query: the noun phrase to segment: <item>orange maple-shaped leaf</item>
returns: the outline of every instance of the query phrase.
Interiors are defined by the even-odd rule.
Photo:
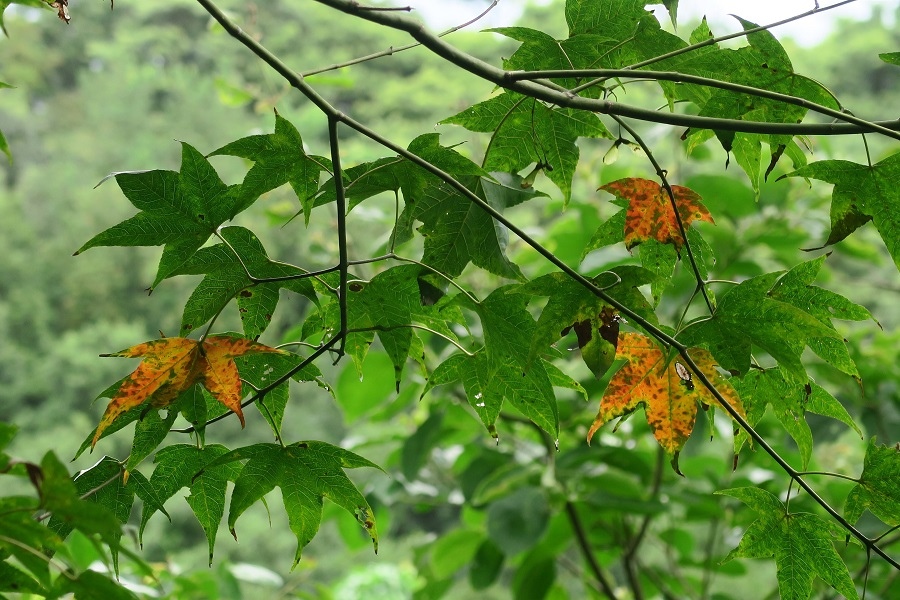
[[[628,361],[612,378],[601,400],[599,411],[588,433],[588,442],[601,426],[613,419],[631,412],[643,403],[648,422],[659,444],[671,455],[677,455],[686,442],[694,427],[699,403],[705,406],[722,406],[702,384],[694,382],[695,373],[676,358],[667,363],[664,353],[649,337],[635,333],[623,333],[619,336],[616,358]],[[700,369],[722,395],[741,415],[745,414],[739,397],[733,387],[716,369],[713,357],[705,349],[691,348],[688,353]]]
[[[665,189],[653,181],[640,178],[626,178],[609,183],[599,188],[627,201],[624,235],[624,242],[629,250],[642,242],[652,239],[673,245],[679,250],[685,244],[669,196]],[[686,229],[695,219],[714,223],[713,219],[697,193],[686,187],[674,185],[671,187],[680,218]]]
[[[169,405],[178,398],[180,394],[199,382],[220,402],[237,415],[243,428],[244,420],[241,408],[242,385],[234,358],[245,354],[285,352],[244,338],[225,336],[209,336],[202,342],[187,338],[174,337],[149,341],[118,352],[100,356],[131,357],[143,357],[142,361],[131,375],[124,379],[118,390],[111,399],[93,437],[92,448],[100,438],[103,432],[122,414],[138,405],[149,402],[151,406],[161,408]]]

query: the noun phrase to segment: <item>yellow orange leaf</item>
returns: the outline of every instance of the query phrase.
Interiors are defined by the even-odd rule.
[[[665,189],[653,181],[640,178],[624,178],[598,188],[628,201],[624,233],[624,241],[628,249],[650,239],[674,245],[679,250],[685,244],[669,196]],[[692,221],[699,220],[714,223],[713,219],[697,193],[685,186],[671,186],[680,219],[686,229]]]
[[[209,336],[202,343],[193,339],[177,337],[152,340],[106,356],[125,357],[143,357],[142,363],[125,379],[110,401],[92,439],[92,448],[106,429],[122,414],[136,406],[146,403],[159,408],[170,405],[183,392],[199,382],[220,402],[237,415],[243,427],[244,419],[241,408],[242,385],[234,358],[247,354],[268,352],[279,353],[285,352],[244,338],[225,336]]]
[[[693,380],[696,374],[677,358],[668,362],[664,353],[649,337],[635,333],[623,333],[619,336],[616,358],[628,361],[612,378],[601,401],[599,411],[588,433],[588,442],[601,426],[613,419],[627,414],[644,404],[647,420],[659,444],[671,455],[678,455],[694,428],[698,405],[722,407],[708,389]],[[692,348],[687,351],[700,369],[731,405],[743,416],[744,411],[739,397],[729,382],[720,374],[710,353],[702,348]]]

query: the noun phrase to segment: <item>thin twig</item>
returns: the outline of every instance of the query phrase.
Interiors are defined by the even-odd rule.
[[[391,47],[385,50],[339,63],[326,67],[311,70],[301,73],[302,77],[307,77],[351,66],[386,56],[389,56],[420,46],[422,43],[416,42],[395,48]],[[499,0],[493,0],[490,5],[477,16],[459,25],[452,27],[436,35],[439,37],[443,37],[453,33],[471,25],[480,20],[498,5]]]

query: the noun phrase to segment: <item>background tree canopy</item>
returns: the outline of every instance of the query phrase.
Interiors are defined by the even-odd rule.
[[[481,32],[477,16],[494,5],[474,1],[455,30],[438,37],[405,12],[340,0],[247,2],[57,3],[0,0],[2,202],[0,280],[0,597],[369,598],[889,598],[897,575],[900,516],[898,270],[900,265],[899,122],[884,110],[897,99],[899,39],[877,13],[867,23],[843,22],[815,49],[777,39],[779,29],[737,19],[729,32],[677,18],[678,1],[649,6],[638,0],[570,0],[528,6],[518,23]],[[811,22],[836,7],[821,5],[798,17]]]

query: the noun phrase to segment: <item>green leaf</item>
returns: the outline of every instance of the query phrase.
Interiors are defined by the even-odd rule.
[[[512,556],[529,549],[539,542],[549,522],[550,510],[544,491],[535,487],[523,487],[492,503],[487,509],[487,532],[489,537],[505,555]]]
[[[305,440],[285,447],[274,444],[260,444],[234,450],[211,462],[208,468],[240,460],[247,460],[236,481],[230,504],[228,522],[231,533],[237,538],[235,524],[240,515],[274,488],[280,487],[290,527],[299,541],[293,565],[299,562],[302,550],[317,533],[322,516],[323,498],[327,498],[352,514],[371,537],[376,551],[378,539],[373,513],[367,501],[345,474],[343,469],[364,467],[381,468],[357,454],[323,442]]]
[[[708,348],[723,369],[742,375],[749,371],[751,349],[754,345],[760,347],[779,363],[787,377],[804,385],[808,378],[800,358],[804,348],[812,339],[821,338],[842,341],[841,335],[804,310],[785,302],[773,299],[769,293],[782,273],[775,272],[755,277],[727,290],[721,297],[715,312],[711,318],[695,322],[683,331],[678,339],[690,346],[702,346]]]
[[[505,557],[502,551],[489,539],[484,539],[477,549],[469,570],[469,582],[473,589],[478,590],[486,589],[496,581],[502,569]]]
[[[789,173],[786,177],[801,177],[821,180],[833,184],[831,215],[832,232],[825,244],[830,245],[841,240],[871,219],[882,238],[896,265],[900,270],[900,189],[896,184],[900,175],[900,153],[895,153],[872,166],[863,165],[843,160],[829,160],[815,162]]]
[[[258,238],[250,231],[242,227],[226,227],[218,233],[225,242],[198,251],[170,275],[206,275],[185,303],[180,335],[184,336],[197,329],[219,313],[235,297],[246,337],[255,339],[269,326],[279,299],[279,290],[283,288],[305,296],[314,302],[319,301],[310,279],[289,279],[301,275],[305,272],[297,267],[270,260]],[[259,283],[254,280],[277,278],[281,280]]]
[[[462,380],[467,398],[484,425],[493,436],[497,436],[494,424],[506,400],[524,415],[553,436],[558,437],[559,427],[557,406],[552,384],[542,361],[527,365],[527,356],[523,349],[530,346],[536,324],[525,307],[527,296],[510,292],[516,290],[516,286],[507,286],[496,290],[482,302],[471,307],[480,315],[485,338],[485,347],[472,355],[453,355],[435,370],[422,395],[435,386]]]
[[[651,285],[651,291],[654,306],[658,305],[664,292],[670,285],[674,274],[675,266],[679,258],[677,250],[672,244],[662,243],[653,238],[641,243],[640,251],[641,266],[654,275]]]
[[[76,255],[96,246],[146,246],[165,245],[152,288],[171,275],[198,250],[223,222],[234,217],[237,212],[237,186],[226,186],[206,159],[188,143],[182,143],[182,162],[180,172],[162,170],[120,173],[114,175],[124,195],[141,213],[98,234],[76,251]]]
[[[13,160],[12,155],[7,142],[4,135],[0,130],[0,150],[6,155],[9,162],[11,165]]]
[[[87,534],[100,534],[107,543],[115,544],[121,535],[121,524],[127,522],[133,500],[133,492],[125,490],[122,480],[122,466],[112,458],[105,457],[89,469],[81,472],[72,481],[65,466],[49,451],[43,459],[41,466],[43,481],[41,486],[42,506],[53,515],[49,526],[64,539],[75,528]],[[80,496],[89,492],[94,492],[83,501]]]
[[[445,124],[458,124],[472,131],[493,133],[484,160],[484,168],[493,171],[517,172],[532,164],[540,165],[546,174],[562,192],[566,203],[570,199],[572,178],[579,159],[579,150],[575,143],[579,136],[613,138],[597,116],[588,112],[562,108],[550,108],[538,101],[512,92],[506,92],[489,100],[485,101],[441,122]]]
[[[0,564],[0,592],[9,592],[21,594],[35,594],[43,596],[47,595],[42,585],[31,576],[3,560]]]
[[[304,361],[304,357],[293,354],[288,355],[270,353],[266,354],[252,354],[239,357],[236,362],[242,379],[247,383],[243,394],[249,395],[260,389],[267,387],[275,380],[283,376]],[[285,381],[266,393],[262,399],[255,402],[257,408],[269,424],[275,434],[279,434],[290,394],[289,382]],[[315,364],[308,364],[292,375],[292,379],[298,382],[321,381],[322,373]]]
[[[212,445],[201,448],[192,445],[182,444],[169,446],[159,451],[155,457],[156,466],[149,480],[149,484],[160,503],[164,503],[183,487],[188,487],[191,493],[187,501],[204,531],[208,542],[210,564],[212,559],[216,535],[225,509],[225,497],[227,481],[236,479],[240,470],[238,466],[233,464],[209,466],[213,461],[229,452],[223,445]],[[139,532],[141,538],[146,524],[159,507],[144,502]]]
[[[854,524],[866,509],[887,525],[892,526],[900,525],[900,449],[895,446],[877,445],[874,437],[870,440],[866,453],[863,471],[858,483],[851,491],[847,499],[844,518]]]
[[[249,136],[228,144],[212,152],[210,156],[224,155],[237,156],[253,161],[254,165],[248,172],[241,185],[239,198],[236,203],[235,214],[249,208],[261,195],[289,182],[302,206],[307,226],[315,196],[319,188],[319,179],[322,172],[329,172],[333,169],[330,160],[317,156],[309,156],[305,153],[302,138],[294,126],[275,111],[275,133]]]
[[[888,53],[879,53],[879,58],[884,62],[888,64],[896,65],[900,66],[900,52],[892,52]]]
[[[626,215],[626,211],[623,210],[616,213],[598,227],[582,254],[582,261],[591,251],[617,243],[624,242],[624,235]]]
[[[868,310],[838,294],[812,285],[828,255],[824,255],[795,266],[780,278],[769,292],[771,298],[790,304],[810,314],[827,327],[834,329],[832,319],[852,320],[859,321],[869,319],[875,320]],[[813,337],[808,342],[811,349],[830,364],[847,374],[859,379],[859,372],[842,339]]]
[[[812,592],[812,583],[817,576],[848,599],[855,600],[858,595],[846,566],[834,548],[833,542],[844,538],[846,532],[834,522],[808,513],[788,513],[784,504],[769,492],[758,488],[736,488],[715,492],[737,498],[756,512],[760,516],[746,530],[738,546],[727,555],[723,562],[738,558],[775,558],[779,591],[783,600],[808,600]]]
[[[671,66],[681,72],[764,89],[806,99],[833,109],[839,109],[840,105],[829,91],[817,82],[794,72],[790,59],[781,44],[766,30],[747,35],[750,45],[735,50],[716,46],[706,47],[703,52],[686,54],[676,58]],[[700,116],[779,123],[794,123],[802,121],[808,110],[804,107],[740,93],[695,85],[680,85],[668,88],[675,91],[675,100],[688,100],[698,106]],[[727,152],[733,153],[735,159],[749,177],[755,192],[759,194],[762,141],[769,145],[771,156],[769,172],[791,142],[791,136],[754,134],[717,131],[715,135]],[[691,130],[685,137],[695,138],[691,145],[709,138],[708,130]],[[739,18],[745,31],[758,27],[753,23]]]
[[[395,236],[408,239],[412,233],[399,230],[401,225],[406,229],[411,228],[413,220],[424,223],[418,230],[425,237],[423,262],[450,277],[457,277],[470,262],[494,274],[513,279],[523,279],[520,269],[507,258],[508,230],[481,208],[448,184],[430,174],[422,180],[415,180],[402,188],[405,205]],[[488,173],[454,151],[439,145],[437,134],[427,134],[413,140],[409,147],[410,151],[436,163],[494,209],[502,213],[511,201],[516,204],[541,195],[533,190],[502,191],[484,182],[491,179]]]
[[[72,578],[66,577],[59,577],[53,590],[55,597],[66,594],[72,594],[77,600],[137,600],[137,596],[126,588],[107,577],[95,571],[85,570],[76,577]]]
[[[48,562],[42,551],[56,551],[63,545],[62,539],[53,531],[33,518],[34,511],[38,509],[37,502],[33,497],[11,496],[0,497],[0,529],[7,540],[0,539],[0,557],[11,555],[37,579],[45,587],[49,586],[51,581]]]
[[[132,449],[125,466],[125,470],[130,472],[155,450],[166,437],[178,415],[178,411],[174,406],[167,409],[165,419],[161,416],[159,410],[152,408],[146,411],[143,417],[137,421]],[[182,395],[190,394],[190,391]]]
[[[574,328],[583,359],[597,378],[601,378],[614,360],[618,333],[618,317],[613,308],[579,283],[562,273],[551,273],[513,289],[517,292],[540,296],[549,296],[549,300],[541,312],[530,345],[526,365],[530,366],[538,355],[546,353],[550,346]],[[600,275],[598,285],[602,286],[607,277]]]
[[[801,470],[805,470],[811,457],[813,442],[812,433],[805,419],[805,412],[811,412],[837,419],[853,429],[862,438],[862,433],[841,403],[823,388],[811,380],[804,384],[786,378],[783,370],[775,368],[762,371],[753,370],[741,379],[734,378],[730,380],[738,392],[745,410],[748,423],[754,427],[761,419],[769,405],[781,424],[796,443],[800,451],[801,459]],[[743,444],[750,441],[748,434],[742,430],[735,436],[735,451],[739,452]]]
[[[433,543],[430,549],[430,559],[431,572],[435,578],[439,580],[451,577],[459,570],[471,563],[480,543],[484,540],[479,531],[470,529],[455,529],[442,536]]]

